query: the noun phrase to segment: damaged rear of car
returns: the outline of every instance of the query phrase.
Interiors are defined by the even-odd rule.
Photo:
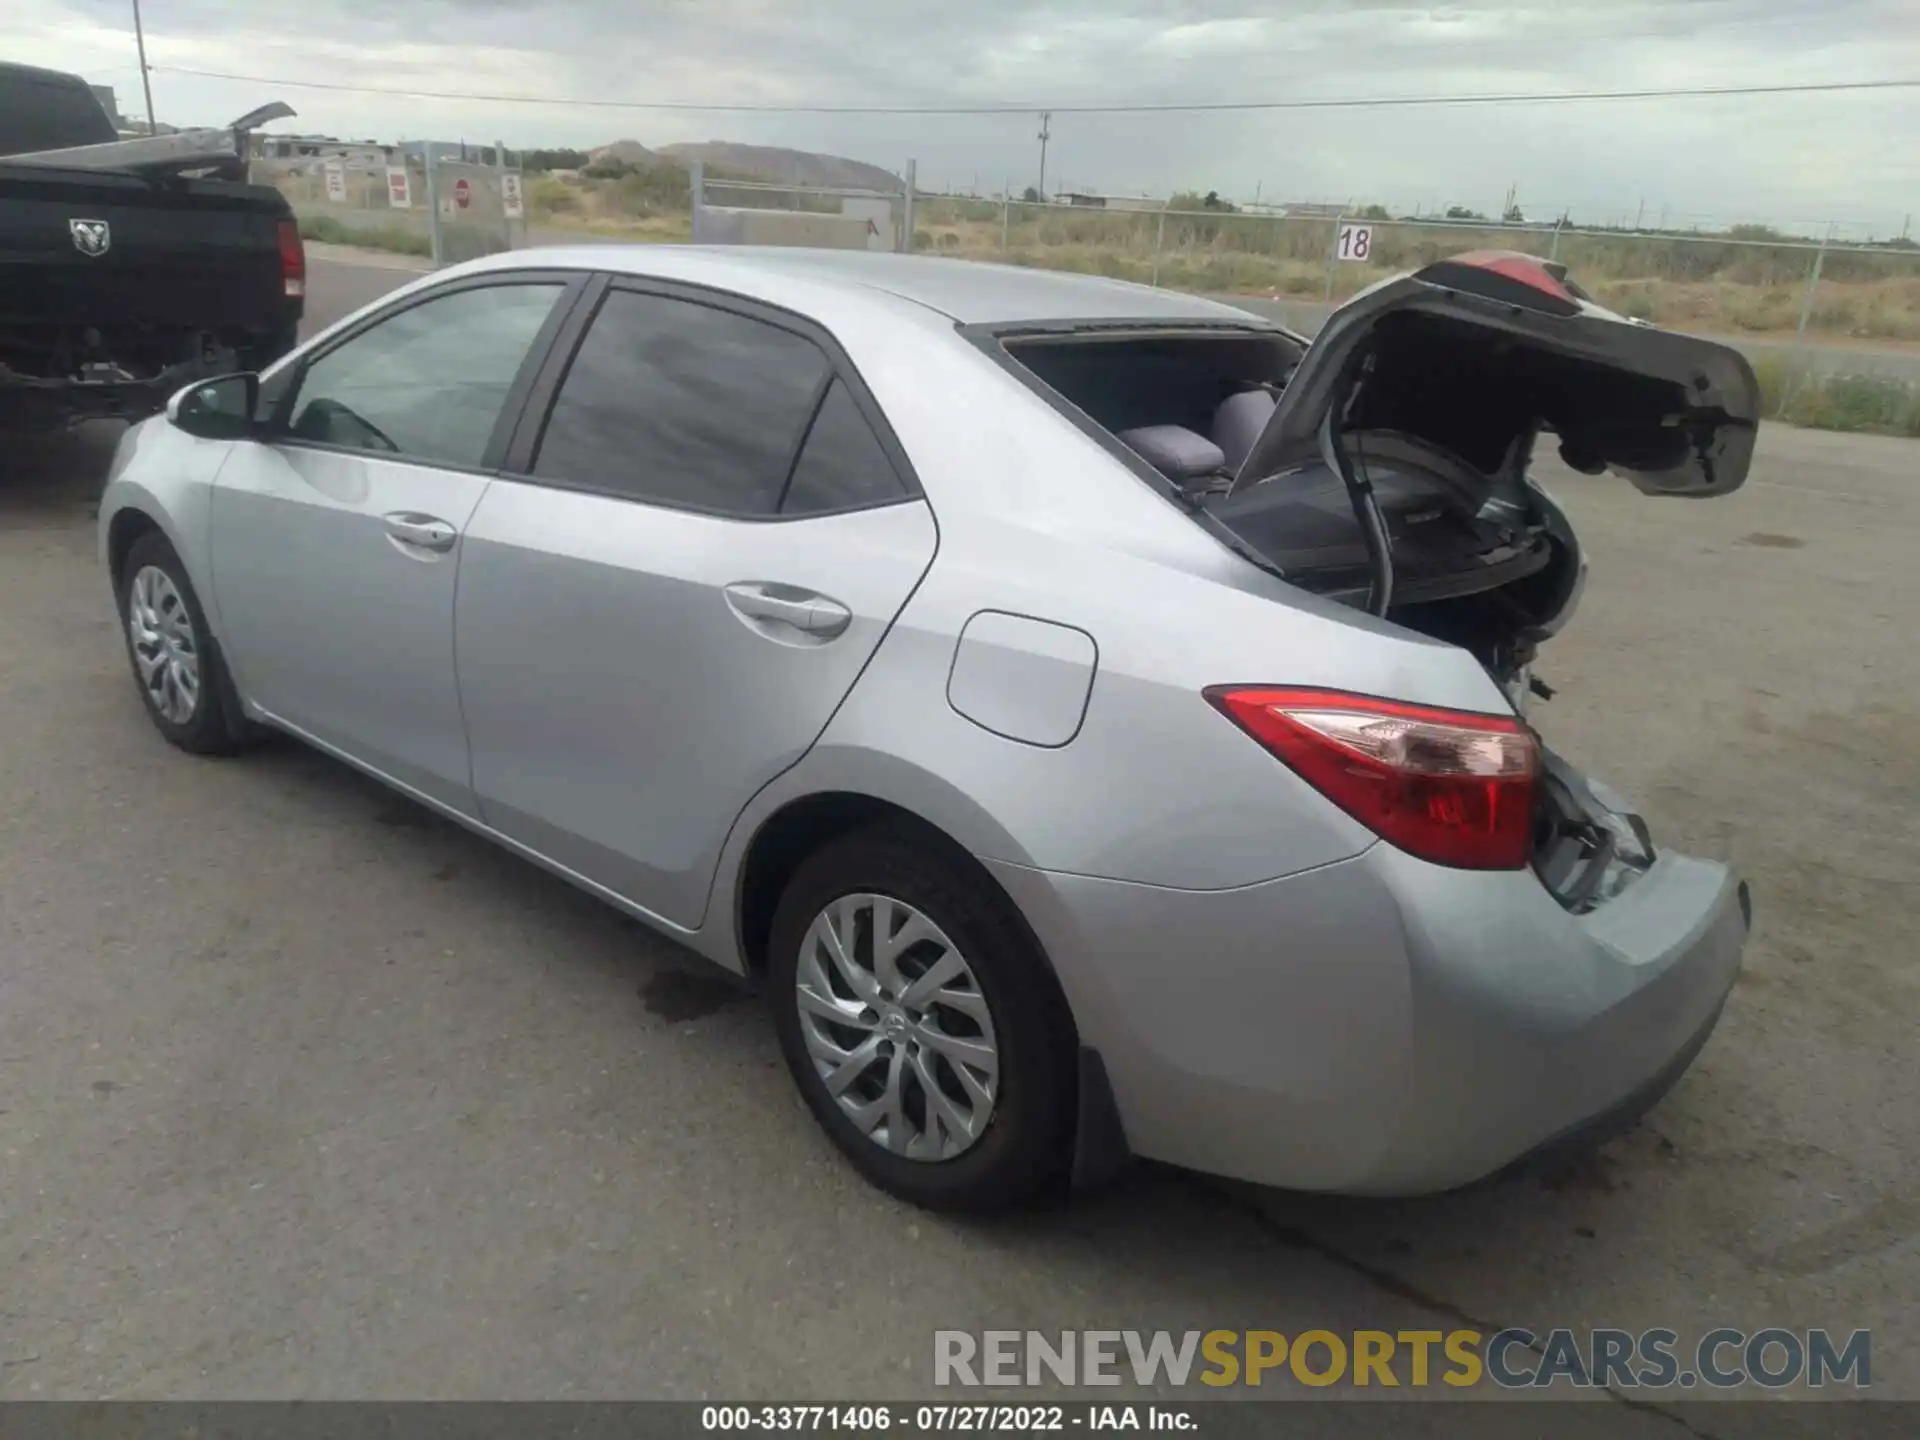
[[[1293,584],[1472,652],[1524,717],[1531,699],[1553,693],[1533,672],[1539,649],[1572,619],[1586,582],[1587,562],[1569,517],[1529,472],[1537,448],[1549,442],[1576,472],[1616,475],[1649,496],[1708,498],[1739,489],[1750,466],[1759,417],[1759,387],[1746,358],[1726,346],[1634,322],[1602,308],[1556,265],[1520,253],[1474,252],[1375,285],[1336,312],[1311,344],[1275,330],[1061,327],[999,336],[1008,356],[1148,465],[1198,521]],[[1586,910],[1653,860],[1645,823],[1600,799],[1578,772],[1541,745],[1534,777],[1529,855],[1540,878],[1571,910]]]
[[[1180,1162],[1282,1184],[1370,1193],[1408,1193],[1460,1185],[1540,1149],[1585,1142],[1641,1115],[1683,1073],[1715,1027],[1752,919],[1747,887],[1720,864],[1664,853],[1633,806],[1548,748],[1530,703],[1554,693],[1534,672],[1541,649],[1573,619],[1587,579],[1587,560],[1569,516],[1529,472],[1536,451],[1552,444],[1569,467],[1659,497],[1720,497],[1745,482],[1757,434],[1760,394],[1751,366],[1732,349],[1609,313],[1551,263],[1497,251],[1467,255],[1373,286],[1334,314],[1313,342],[1256,322],[1004,326],[990,338],[1002,361],[1221,543],[1295,588],[1403,631],[1421,648],[1436,640],[1471,654],[1512,707],[1501,715],[1433,706],[1422,694],[1328,687],[1326,651],[1314,649],[1307,682],[1288,684],[1287,627],[1275,626],[1275,683],[1211,686],[1205,697],[1225,719],[1381,841],[1351,864],[1275,881],[1260,925],[1250,922],[1243,946],[1282,955],[1358,885],[1392,921],[1378,937],[1353,930],[1353,947],[1387,946],[1404,956],[1410,1046],[1385,1102],[1354,1131],[1321,1130],[1313,1148],[1298,1143],[1305,1121],[1261,1118],[1287,1109],[1287,1089],[1239,1081],[1216,1096],[1202,1060],[1143,1049],[1109,1065],[1152,1071],[1154,1087],[1234,1109],[1238,1130],[1168,1132],[1147,1142]],[[1236,966],[1270,990],[1234,1002],[1281,1014],[1303,1003],[1297,980]],[[1182,1028],[1173,991],[1144,979],[1170,1031]],[[1146,943],[1118,932],[1103,942],[1124,957]],[[1356,1072],[1338,1083],[1356,1095],[1371,1083]],[[1129,1124],[1155,1101],[1127,1097]]]

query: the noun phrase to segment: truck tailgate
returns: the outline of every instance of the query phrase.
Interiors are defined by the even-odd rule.
[[[227,326],[256,326],[286,305],[276,224],[285,213],[252,187],[209,181],[150,183],[130,175],[0,163],[0,326],[46,324],[181,327],[212,330]],[[74,220],[105,222],[108,239],[103,253],[89,254],[75,241]]]

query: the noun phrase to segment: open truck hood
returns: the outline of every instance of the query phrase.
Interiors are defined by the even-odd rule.
[[[1234,474],[1230,493],[1322,458],[1323,425],[1332,409],[1341,432],[1408,431],[1439,441],[1489,475],[1505,466],[1543,430],[1557,435],[1563,459],[1585,474],[1614,470],[1646,494],[1704,497],[1729,493],[1745,482],[1761,409],[1757,382],[1748,360],[1730,347],[1627,319],[1603,308],[1567,279],[1564,267],[1516,252],[1473,252],[1374,285],[1337,310],[1322,328],[1283,390],[1268,424]]]

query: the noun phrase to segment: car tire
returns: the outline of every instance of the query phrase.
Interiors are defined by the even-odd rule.
[[[256,732],[245,720],[236,693],[184,565],[163,534],[153,530],[134,541],[116,578],[116,597],[122,631],[137,688],[152,724],[170,744],[199,756],[237,753]]]
[[[1068,1008],[1036,942],[1010,901],[964,855],[952,853],[910,825],[887,823],[834,840],[801,864],[784,891],[771,926],[766,978],[778,1035],[789,1068],[814,1117],[865,1177],[898,1198],[932,1210],[980,1213],[1022,1206],[1061,1188],[1071,1166],[1075,1105],[1077,1041]],[[871,1041],[878,1047],[867,1067],[836,1098],[822,1068],[847,1075],[832,1051],[814,1049],[822,1040],[849,1053]],[[852,938],[850,960],[879,986],[870,992],[851,984],[818,937],[817,923]],[[874,930],[884,922],[904,947],[887,967],[873,947]],[[899,1134],[890,1138],[891,1121],[869,1122],[874,1104],[886,1111],[894,1084],[900,1088]],[[939,967],[938,990],[916,1002],[910,981]],[[838,1007],[857,1006],[875,1023],[840,1025]],[[818,1003],[822,978],[833,988],[834,1020],[825,1019]],[[953,1055],[979,1056],[982,1039],[995,1058],[990,1072]],[[963,1115],[977,1121],[977,1129],[942,1123]],[[944,1093],[944,1104],[928,1096],[928,1078]],[[978,1090],[991,1089],[983,1120]],[[890,996],[879,977],[894,969]],[[882,1032],[895,1025],[897,1043]]]

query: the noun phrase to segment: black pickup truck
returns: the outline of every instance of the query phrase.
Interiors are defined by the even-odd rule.
[[[294,345],[305,295],[305,256],[291,207],[279,190],[245,184],[246,132],[252,125],[293,113],[274,105],[224,129],[124,140],[80,76],[0,63],[0,433],[51,430],[93,418],[140,418],[159,411],[173,392],[200,377],[264,367]]]

